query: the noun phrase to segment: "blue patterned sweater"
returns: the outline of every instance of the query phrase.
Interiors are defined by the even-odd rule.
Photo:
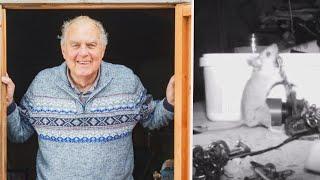
[[[19,106],[13,104],[9,106],[8,123],[8,135],[10,140],[14,142],[25,142],[35,131],[38,135],[39,149],[38,148],[36,168],[38,180],[114,180],[133,179],[132,174],[134,161],[133,157],[132,130],[138,122],[151,129],[158,128],[167,125],[169,120],[173,120],[173,113],[166,99],[159,101],[155,101],[146,92],[138,77],[129,69],[124,66],[102,62],[98,84],[85,102],[81,101],[70,85],[66,72],[67,68],[65,63],[59,66],[43,70],[35,78],[23,97]]]

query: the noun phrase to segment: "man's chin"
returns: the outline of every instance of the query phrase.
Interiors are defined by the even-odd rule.
[[[74,74],[79,78],[90,78],[90,77],[95,75],[95,73],[89,72],[79,72]]]

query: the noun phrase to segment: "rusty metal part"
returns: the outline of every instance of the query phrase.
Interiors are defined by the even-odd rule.
[[[240,141],[238,141],[235,147],[231,150],[225,141],[221,140],[220,141],[212,142],[207,148],[203,148],[197,145],[193,149],[193,167],[195,168],[195,172],[192,180],[216,180],[220,178],[220,176],[224,174],[224,167],[230,159],[233,159],[239,157],[243,157],[244,154],[248,154],[251,150],[247,145]]]
[[[240,141],[238,141],[237,144],[234,149],[230,150],[229,157],[229,159],[232,159],[240,157],[244,154],[246,154],[251,152],[251,149],[247,145]]]
[[[254,161],[250,161],[254,173],[255,174],[249,177],[245,177],[245,180],[285,180],[285,179],[295,173],[294,172],[294,171],[289,169],[281,171],[277,171],[275,165],[271,163],[266,163],[268,164],[263,165]]]

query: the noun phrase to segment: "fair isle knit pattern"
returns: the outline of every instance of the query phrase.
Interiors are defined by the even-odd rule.
[[[167,110],[164,106],[164,101],[154,101],[151,96],[147,94],[138,77],[129,69],[123,66],[102,62],[100,70],[100,76],[97,85],[86,101],[82,102],[72,88],[67,77],[67,68],[65,62],[60,66],[43,70],[36,76],[20,103],[8,117],[9,139],[14,142],[25,142],[35,131],[38,135],[39,147],[37,155],[37,180],[43,180],[103,180],[132,179],[133,161],[132,131],[137,123],[141,123],[145,127],[152,129],[167,125],[169,120],[173,120],[173,112]]]

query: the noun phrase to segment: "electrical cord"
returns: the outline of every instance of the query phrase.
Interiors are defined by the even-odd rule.
[[[253,156],[265,153],[266,152],[276,149],[288,143],[301,137],[306,135],[310,135],[310,132],[305,132],[303,133],[297,134],[286,139],[281,143],[278,145],[271,147],[261,150],[245,153],[238,156],[235,158],[243,158],[249,156]],[[229,160],[233,159],[233,157],[230,157]]]

